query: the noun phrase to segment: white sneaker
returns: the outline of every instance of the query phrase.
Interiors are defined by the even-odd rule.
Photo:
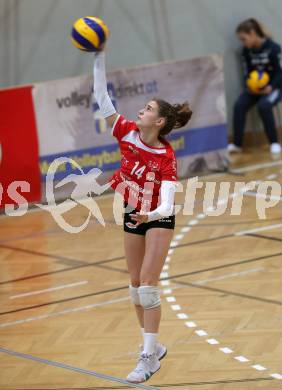
[[[136,368],[128,375],[126,379],[130,382],[135,383],[139,383],[147,381],[152,375],[160,369],[160,363],[158,358],[154,352],[152,355],[146,355],[143,352],[138,360]]]
[[[156,346],[156,354],[159,360],[159,361],[163,359],[167,354],[167,348],[163,345],[159,343],[157,343]]]
[[[167,348],[163,345],[159,343],[156,343],[155,350],[156,356],[158,357],[159,361],[163,359],[167,354]],[[143,352],[143,346],[141,343],[139,346],[140,352],[140,356]]]
[[[228,143],[227,149],[229,153],[240,153],[242,152],[242,148],[232,143],[230,143],[229,145]]]
[[[281,153],[281,145],[278,143],[272,143],[270,146],[270,151],[272,154],[276,154]]]

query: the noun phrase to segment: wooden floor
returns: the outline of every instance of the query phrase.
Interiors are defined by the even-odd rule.
[[[99,198],[98,202],[106,222],[105,229],[92,218],[87,229],[79,234],[68,234],[58,227],[48,212],[38,210],[21,217],[0,217],[0,300],[0,388],[4,390],[19,389],[129,389],[122,381],[135,364],[141,334],[128,295],[128,276],[125,265],[122,228],[114,223],[112,208],[112,195]],[[220,217],[203,216],[202,195],[200,190],[193,216],[178,214],[174,240],[161,277],[162,301],[162,316],[160,339],[168,348],[168,355],[162,362],[162,369],[142,388],[215,390],[282,389],[282,202],[266,211],[267,219],[259,219],[256,208],[256,197],[244,196],[242,215],[230,216],[231,198],[226,212]],[[253,150],[232,158],[231,169],[236,170],[231,174],[221,174],[204,177],[205,181],[230,181],[273,180],[282,181],[282,157],[272,160],[267,150]],[[83,223],[89,211],[78,205],[67,217],[74,226]],[[177,203],[183,203],[183,194],[177,194]]]

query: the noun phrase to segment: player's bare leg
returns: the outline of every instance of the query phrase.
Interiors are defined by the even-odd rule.
[[[130,275],[131,285],[136,288],[140,286],[140,274],[143,260],[145,252],[145,236],[124,232],[124,241],[125,255],[127,263],[128,270]],[[134,304],[138,320],[141,328],[144,329],[144,310],[142,306]]]
[[[145,237],[145,253],[140,275],[140,300],[143,300],[143,305],[146,301],[146,295],[149,303],[151,297],[155,297],[157,307],[144,309],[144,343],[143,350],[137,364],[136,368],[128,375],[127,380],[137,383],[147,381],[153,374],[159,370],[160,366],[159,360],[166,355],[166,348],[157,342],[158,330],[161,317],[161,308],[158,297],[158,281],[169,247],[173,234],[173,230],[154,228],[148,230]]]
[[[173,229],[168,229],[154,228],[148,230],[145,237],[145,253],[140,276],[140,285],[147,286],[157,286],[160,274],[162,270],[169,248],[171,240],[173,236]],[[161,316],[161,306],[156,307],[156,308],[145,310],[144,315],[144,324],[145,332],[150,333],[157,333],[159,329],[159,325]]]

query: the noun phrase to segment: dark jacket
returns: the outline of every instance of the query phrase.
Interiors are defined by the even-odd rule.
[[[274,90],[276,88],[282,89],[282,58],[281,49],[280,45],[273,41],[271,38],[267,38],[260,48],[256,49],[249,49],[244,47],[242,51],[242,56],[244,76],[246,80],[250,72],[254,70],[263,71],[267,72],[270,77],[270,84]]]

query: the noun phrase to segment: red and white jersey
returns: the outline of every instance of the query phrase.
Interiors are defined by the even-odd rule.
[[[120,147],[121,155],[121,168],[115,172],[111,179],[113,188],[122,194],[126,202],[138,210],[150,211],[155,209],[159,204],[159,194],[162,181],[178,181],[177,174],[177,164],[174,151],[170,144],[166,140],[162,139],[163,147],[152,147],[146,144],[141,140],[139,130],[136,123],[128,120],[120,115],[113,126],[112,135],[117,138]]]

